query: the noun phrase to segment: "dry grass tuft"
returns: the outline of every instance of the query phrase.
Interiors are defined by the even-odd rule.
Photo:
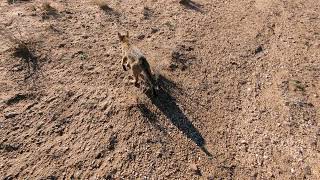
[[[101,8],[102,10],[107,11],[112,11],[112,8],[110,8],[105,0],[92,0],[93,3]]]
[[[13,57],[19,58],[20,59],[25,63],[27,64],[28,70],[28,77],[32,76],[35,73],[39,70],[39,66],[38,62],[39,58],[36,54],[36,47],[34,42],[29,41],[25,41],[17,38],[13,35],[5,30],[1,28],[0,29],[0,36],[3,36],[3,38],[7,39],[12,43],[14,44],[12,48],[11,47]]]
[[[27,74],[27,78],[30,77],[38,71],[40,67],[39,68],[38,60],[39,62],[39,57],[36,55],[35,44],[31,42],[25,42],[21,41],[14,47],[13,51],[13,55],[14,57],[22,59],[25,64],[27,65],[27,69],[28,73]]]
[[[7,3],[10,4],[11,4],[23,1],[31,1],[29,0],[7,0]]]
[[[43,12],[42,13],[42,18],[45,19],[49,19],[50,16],[54,17],[58,17],[58,14],[57,9],[52,6],[51,5],[49,2],[44,2],[43,4],[42,2],[42,6],[41,8]]]
[[[56,12],[57,11],[54,7],[53,8],[49,2],[44,2],[42,5],[42,10],[48,13]]]

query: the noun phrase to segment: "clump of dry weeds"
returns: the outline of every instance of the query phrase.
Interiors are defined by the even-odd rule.
[[[7,0],[7,3],[10,4],[11,4],[23,1],[31,1],[29,0]]]
[[[39,57],[36,54],[36,50],[35,46],[36,46],[34,42],[22,40],[17,38],[13,35],[12,34],[5,31],[4,29],[0,28],[0,36],[2,36],[7,39],[12,43],[13,43],[13,47],[11,48],[12,54],[13,57],[21,59],[26,65],[27,63],[28,71],[28,77],[33,76],[31,75],[35,73],[39,70],[39,66],[38,61]]]
[[[57,13],[57,9],[52,6],[49,2],[44,2],[43,4],[42,2],[42,6],[41,8],[43,12],[42,14],[42,18],[44,19],[48,19],[50,15],[51,16],[55,16],[59,13]]]
[[[112,8],[108,6],[107,2],[104,0],[92,0],[92,2],[96,5],[100,7],[100,9],[104,10],[105,11],[111,11],[112,9]]]

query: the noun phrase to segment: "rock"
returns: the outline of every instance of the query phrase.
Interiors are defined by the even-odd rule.
[[[45,179],[51,180],[55,180],[59,179],[55,176],[51,175],[49,176]]]
[[[20,114],[16,112],[6,112],[4,115],[5,118],[7,119],[12,118]]]
[[[140,41],[141,40],[145,38],[145,36],[146,35],[142,34],[137,37]]]
[[[159,158],[161,158],[163,156],[163,152],[162,154],[161,150],[158,150],[156,153],[156,157]]]
[[[255,50],[255,54],[257,54],[263,51],[263,49],[261,45],[259,45]]]
[[[13,180],[14,179],[12,175],[7,175],[9,176],[5,176],[3,180]]]
[[[112,115],[113,107],[111,104],[110,106],[108,106],[104,112],[105,115],[108,116],[108,117]]]
[[[109,97],[107,99],[99,104],[101,110],[103,111],[107,109],[109,106],[110,108],[111,101]]]
[[[144,7],[143,12],[144,19],[149,19],[152,14],[152,10],[150,8],[146,7]]]
[[[191,2],[190,1],[190,0],[180,0],[179,3],[181,4],[186,5]]]
[[[157,28],[151,28],[151,33],[153,34],[159,31],[159,29]]]
[[[104,179],[107,180],[112,180],[113,178],[112,174],[108,174],[104,176]]]
[[[97,154],[95,158],[96,159],[100,159],[104,157],[105,153],[105,151],[103,150]]]
[[[20,148],[20,144],[15,144],[17,143],[13,144],[0,144],[0,151],[2,149],[8,152],[11,152],[16,151]]]
[[[93,65],[91,65],[87,67],[87,71],[88,69],[89,71],[94,69],[96,67]]]
[[[201,172],[199,168],[196,164],[192,163],[193,164],[190,164],[189,168],[191,172],[197,175],[201,176]]]
[[[312,173],[311,167],[310,166],[306,166],[304,169],[304,174],[307,175],[311,175]]]
[[[241,140],[240,143],[243,144],[248,144],[245,140]]]
[[[114,150],[117,143],[118,142],[117,137],[116,135],[112,135],[109,139],[109,145],[108,143],[107,148],[109,151],[113,151]]]
[[[292,167],[290,171],[293,175],[295,172],[294,167],[293,169]]]

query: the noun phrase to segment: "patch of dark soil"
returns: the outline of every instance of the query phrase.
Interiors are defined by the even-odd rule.
[[[172,70],[179,69],[183,71],[187,69],[188,67],[192,65],[193,61],[197,58],[192,54],[192,52],[194,49],[193,47],[184,45],[178,45],[173,51],[171,55],[172,56],[171,61],[169,68]]]
[[[23,94],[19,93],[15,95],[7,100],[6,104],[9,105],[11,105],[17,103],[22,100],[26,99],[31,96],[27,94]]]

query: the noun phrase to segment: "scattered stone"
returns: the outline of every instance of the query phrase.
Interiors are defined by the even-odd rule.
[[[146,7],[144,7],[143,12],[144,19],[150,19],[150,16],[152,16],[152,10],[150,8]]]
[[[5,176],[3,180],[13,180],[14,179],[12,175],[7,175],[9,176]]]
[[[182,4],[187,4],[191,1],[189,0],[180,0],[179,3]]]
[[[241,140],[241,144],[248,144],[245,140]]]
[[[304,169],[304,174],[307,175],[311,175],[312,173],[311,167],[310,166],[306,166]]]
[[[118,169],[113,169],[113,170],[107,173],[105,173],[107,174],[102,177],[106,180],[111,180],[115,178],[113,176],[116,174],[117,170]]]
[[[0,146],[0,150],[3,149],[8,152],[10,152],[18,150],[20,148],[20,144],[2,144],[1,142]]]
[[[144,34],[140,34],[137,38],[140,40],[144,39],[145,37],[145,35]]]
[[[87,71],[88,69],[90,71],[94,69],[96,67],[93,65],[91,65],[87,67]]]
[[[116,145],[118,141],[117,140],[117,136],[116,135],[112,135],[109,139],[109,143],[107,147],[107,148],[109,151],[113,151],[115,149],[115,145]]]
[[[255,54],[257,54],[263,51],[263,49],[261,45],[259,45],[255,50]]]
[[[110,97],[108,97],[105,101],[101,102],[100,105],[99,104],[101,110],[103,111],[110,107],[111,103],[112,102]]]
[[[189,169],[190,167],[190,171],[196,175],[197,175],[201,176],[201,172],[199,168],[196,164],[192,163],[191,165],[190,163]]]
[[[153,34],[159,31],[159,29],[157,28],[151,28],[151,33]]]
[[[292,167],[291,170],[290,170],[292,174],[296,172],[295,171]]]
[[[36,102],[32,103],[31,103],[26,106],[25,111],[30,109],[36,105],[38,103]]]
[[[104,179],[107,180],[112,180],[113,178],[112,174],[108,174],[104,176]]]
[[[46,178],[48,180],[55,180],[59,179],[55,176],[51,175]]]
[[[130,161],[133,161],[136,157],[136,156],[133,152],[129,152],[127,155],[127,159]]]
[[[20,114],[16,112],[8,112],[4,114],[4,117],[7,119],[15,117],[16,116]]]
[[[66,45],[66,43],[60,43],[58,46],[58,48],[64,48]]]
[[[17,65],[11,69],[13,70],[11,71],[22,71],[23,70],[23,66],[19,65]]]
[[[159,158],[161,158],[163,155],[161,151],[162,150],[158,150],[156,153],[156,157]]]
[[[95,158],[95,159],[99,159],[104,157],[105,151],[103,150],[100,152],[99,152]]]

